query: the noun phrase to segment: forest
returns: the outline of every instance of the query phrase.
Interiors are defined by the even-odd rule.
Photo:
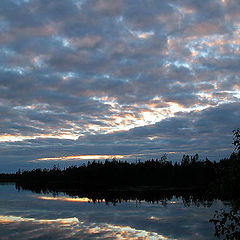
[[[140,161],[132,163],[126,161],[122,161],[114,159],[103,162],[99,161],[93,161],[77,166],[76,165],[61,169],[56,166],[50,169],[49,168],[28,170],[19,170],[14,174],[0,174],[0,181],[15,181],[17,188],[34,189],[56,191],[76,190],[84,192],[102,191],[108,189],[142,189],[168,191],[202,191],[209,195],[216,195],[220,198],[232,199],[239,198],[240,192],[240,128],[233,131],[233,144],[236,150],[227,158],[223,159],[218,162],[213,162],[207,159],[200,161],[198,153],[193,156],[183,155],[182,160],[174,163],[168,160],[165,154],[159,159],[152,159],[144,162]]]

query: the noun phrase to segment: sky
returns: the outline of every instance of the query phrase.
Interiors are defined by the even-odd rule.
[[[218,160],[229,155],[233,151],[232,140],[232,130],[240,126],[240,7],[240,1],[235,0],[89,0],[0,0],[0,171],[14,171],[21,168],[52,166],[56,164],[65,165],[80,164],[88,160],[113,158],[132,161],[137,159],[144,160],[161,157],[165,152],[170,160],[180,160],[183,154],[198,154],[204,159],[207,155],[210,160]]]

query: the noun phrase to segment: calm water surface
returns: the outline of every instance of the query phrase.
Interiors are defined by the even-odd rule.
[[[49,194],[37,194],[30,191],[17,191],[14,184],[6,185],[0,185],[0,240],[11,239],[36,239],[40,240],[55,239],[152,239],[166,239],[188,240],[198,239],[205,240],[216,239],[214,236],[214,227],[212,223],[209,223],[209,219],[213,217],[214,210],[222,208],[227,208],[221,201],[215,200],[210,207],[202,206],[185,206],[182,200],[174,198],[166,203],[168,205],[144,202],[133,201],[115,204],[102,202],[100,203],[93,203],[90,199],[84,198],[73,198],[63,194],[56,196]]]

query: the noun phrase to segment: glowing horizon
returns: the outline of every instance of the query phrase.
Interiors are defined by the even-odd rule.
[[[36,159],[39,161],[45,161],[56,160],[60,160],[64,161],[65,160],[91,160],[114,159],[112,158],[120,159],[126,157],[126,155],[78,155],[74,156],[70,156],[54,157],[49,157]]]

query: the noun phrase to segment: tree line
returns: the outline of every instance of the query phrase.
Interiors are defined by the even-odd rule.
[[[94,161],[78,166],[76,165],[61,169],[56,166],[50,169],[34,169],[30,171],[23,171],[19,170],[13,177],[16,181],[19,187],[38,187],[52,189],[98,189],[111,188],[116,187],[153,186],[157,186],[162,189],[204,189],[210,193],[216,193],[224,197],[234,197],[240,194],[240,129],[233,130],[233,142],[236,151],[231,154],[229,158],[222,159],[218,162],[213,162],[206,159],[200,161],[198,153],[193,156],[183,155],[182,160],[174,163],[168,160],[165,154],[159,159],[153,159],[146,161],[137,161],[133,163],[114,159],[103,162],[99,161]]]

